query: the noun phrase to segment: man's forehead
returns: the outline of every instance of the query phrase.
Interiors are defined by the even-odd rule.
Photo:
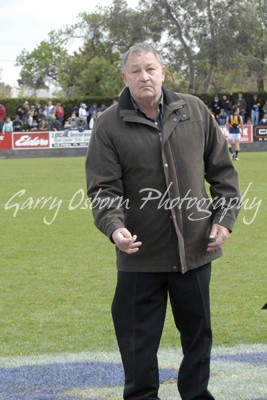
[[[138,52],[131,54],[128,59],[126,64],[129,66],[145,64],[159,64],[159,62],[155,55],[153,53],[149,52]]]

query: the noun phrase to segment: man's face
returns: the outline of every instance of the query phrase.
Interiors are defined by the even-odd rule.
[[[165,68],[159,62],[153,53],[147,52],[143,52],[139,53],[133,53],[128,59],[125,67],[125,71],[122,72],[122,77],[125,84],[129,89],[132,95],[137,103],[141,103],[145,101],[150,101],[151,103],[158,102],[161,96],[162,84],[164,80],[165,74]]]

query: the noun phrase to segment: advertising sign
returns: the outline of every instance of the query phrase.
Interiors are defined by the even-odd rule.
[[[0,150],[11,150],[12,148],[12,133],[6,133],[4,134],[0,133]]]
[[[253,134],[252,129],[253,131],[253,126],[251,125],[244,125],[243,134],[240,139],[240,143],[253,143]],[[227,126],[220,126],[221,129],[226,139],[228,138],[229,133],[226,127]]]
[[[73,130],[68,130],[70,131],[64,131],[50,132],[51,143],[51,147],[53,148],[66,147],[88,147],[89,142],[91,134],[91,130],[86,130],[82,132],[77,131]]]
[[[13,135],[13,149],[45,149],[50,148],[50,141],[49,132],[14,132]]]
[[[267,125],[263,126],[254,126],[253,137],[254,135],[254,141],[260,142],[264,142],[267,141]]]

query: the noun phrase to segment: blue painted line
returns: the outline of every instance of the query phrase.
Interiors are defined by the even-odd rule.
[[[247,353],[233,354],[225,354],[214,356],[213,355],[212,360],[217,361],[219,360],[229,362],[237,362],[246,363],[250,364],[254,366],[266,366],[267,364],[267,353],[265,352],[259,352],[255,353],[251,353],[245,354]],[[257,400],[259,399],[254,399]]]
[[[59,363],[46,365],[24,366],[13,368],[0,368],[0,400],[77,400],[81,397],[63,396],[58,393],[65,391],[78,389],[80,390],[94,387],[117,386],[123,385],[123,370],[121,364],[89,362],[83,362],[79,363]],[[169,369],[160,370],[160,381],[162,383],[168,380],[177,380],[177,371]]]
[[[98,388],[122,386],[124,378],[123,369],[120,363],[85,361],[80,362],[58,362],[41,365],[26,365],[15,367],[0,368],[0,400],[81,400],[81,396],[74,396],[75,391],[80,391],[92,388]],[[212,361],[221,361],[226,363],[239,363],[248,364],[257,367],[262,367],[267,365],[267,352],[261,352],[257,351],[252,353],[241,353],[227,354],[226,352],[212,357]],[[166,368],[160,370],[160,382],[163,383],[168,381],[175,382],[177,378],[178,373],[176,369]],[[87,398],[87,400],[106,400],[100,397],[96,398],[96,393],[93,389],[92,398]],[[256,398],[248,398],[245,400],[267,400],[267,397],[258,397]],[[63,393],[69,391],[68,395]]]

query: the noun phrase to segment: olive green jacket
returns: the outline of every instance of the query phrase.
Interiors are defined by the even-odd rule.
[[[86,160],[87,187],[96,226],[111,239],[112,234],[117,228],[125,227],[135,234],[138,229],[138,224],[142,224],[141,238],[143,245],[153,237],[153,225],[158,226],[156,209],[168,208],[177,238],[179,263],[182,272],[199,267],[221,256],[223,251],[206,252],[212,223],[217,223],[226,227],[231,231],[240,208],[240,197],[237,174],[229,157],[227,143],[218,125],[202,101],[195,96],[175,93],[163,88],[164,102],[163,122],[161,127],[134,110],[128,88],[124,89],[117,104],[112,106],[99,116],[95,123],[88,149]],[[146,272],[153,271],[153,254],[146,255],[145,251],[135,255],[127,255],[117,249],[117,264],[119,270],[142,271]],[[153,172],[156,165],[160,165],[167,191],[159,195],[159,190],[153,190],[153,182],[149,182],[149,174]],[[154,223],[148,211],[153,202],[154,208]],[[157,271],[166,271],[165,265],[158,265]],[[158,141],[158,147],[153,147],[154,140]],[[154,248],[159,245],[159,235]],[[145,207],[147,207],[147,227],[146,220]],[[137,216],[142,211],[142,219]],[[146,148],[151,145],[151,152]]]

